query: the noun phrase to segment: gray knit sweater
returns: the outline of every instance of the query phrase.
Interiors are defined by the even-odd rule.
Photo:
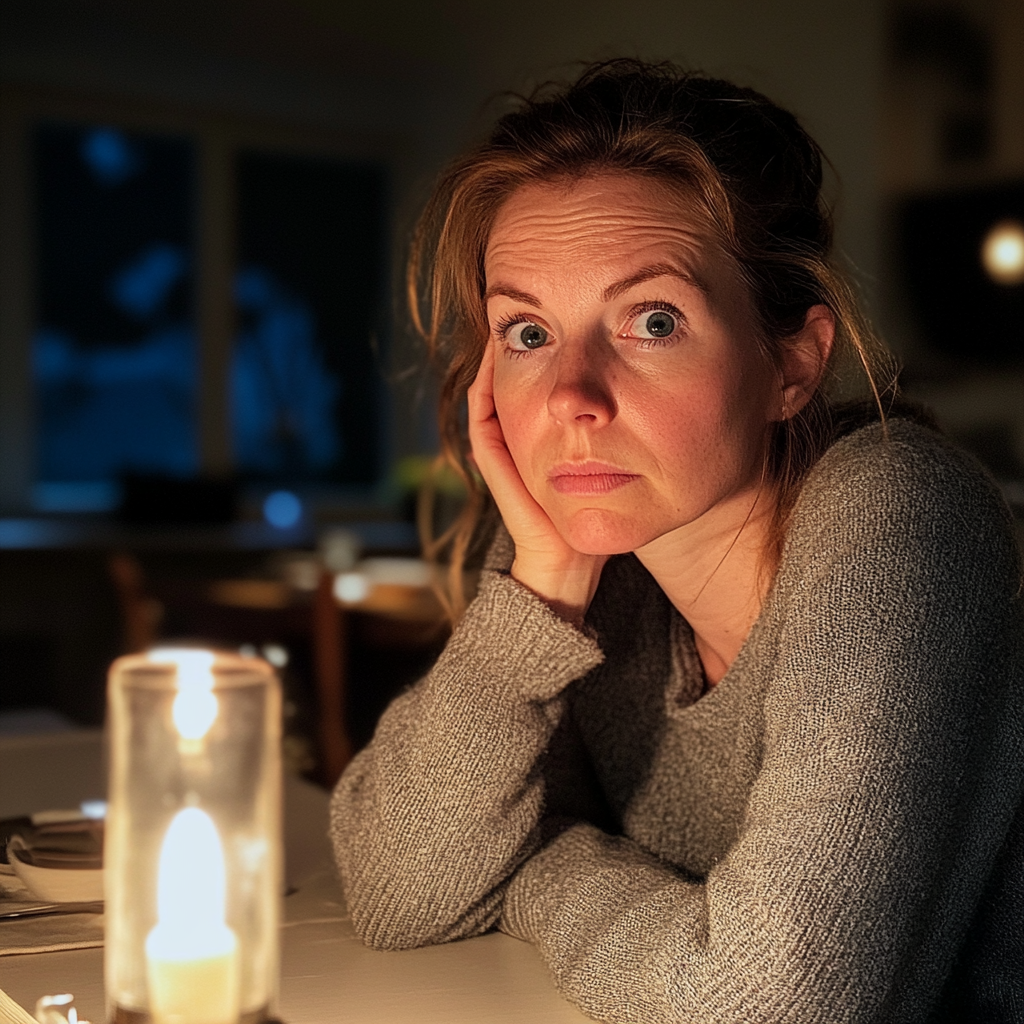
[[[894,420],[887,440],[872,426],[839,440],[814,467],[801,492],[778,573],[757,621],[725,678],[704,697],[691,630],[633,556],[610,559],[582,632],[564,621],[505,572],[491,570],[432,673],[390,705],[371,744],[349,765],[333,797],[331,835],[355,928],[374,947],[395,949],[473,936],[496,926],[537,945],[561,991],[594,1019],[617,1022],[1024,1022],[1024,640],[1020,567],[1008,514],[993,486],[972,460],[921,427]]]

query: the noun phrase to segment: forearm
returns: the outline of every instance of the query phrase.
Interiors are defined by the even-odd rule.
[[[708,926],[702,886],[688,881],[625,838],[605,835],[592,826],[580,823],[556,838],[521,868],[508,889],[500,924],[501,930],[537,945],[560,990],[594,1019],[625,1024],[672,1024],[689,1018],[679,1016],[681,1007],[664,983],[669,976],[679,977],[693,958],[701,959]]]
[[[566,624],[510,578],[489,573],[480,593],[430,675],[387,709],[371,745],[357,757],[340,781],[332,804],[332,833],[338,865],[356,929],[371,946],[399,948],[459,938],[484,931],[496,922],[506,880],[535,847],[546,794],[538,766],[562,713],[561,689],[601,660],[595,643]]]
[[[503,898],[501,928],[536,944],[562,992],[595,1019],[633,1024],[695,1020],[703,1024],[926,1021],[991,870],[1019,792],[1021,739],[1019,717],[1000,682],[987,692],[971,685],[947,686],[893,675],[856,680],[830,669],[824,680],[845,678],[845,691],[813,695],[788,684],[766,705],[767,737],[761,771],[746,806],[743,830],[735,843],[701,880],[677,872],[633,842],[579,824],[555,838],[520,868]]]

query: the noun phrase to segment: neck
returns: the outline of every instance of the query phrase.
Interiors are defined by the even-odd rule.
[[[636,551],[637,556],[691,627],[708,684],[713,685],[722,679],[735,659],[760,611],[765,589],[761,579],[761,562],[772,511],[772,502],[755,488],[740,493],[696,520],[665,535]]]

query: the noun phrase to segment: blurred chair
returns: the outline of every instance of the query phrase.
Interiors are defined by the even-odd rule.
[[[324,732],[320,741],[327,775],[335,779],[352,755],[370,740],[378,718],[391,699],[426,673],[440,654],[451,632],[443,607],[428,582],[429,574],[413,573],[413,578],[398,582],[410,567],[410,560],[369,559],[362,564],[372,568],[369,578],[359,594],[346,597],[343,581],[354,574],[323,573],[314,601],[314,645],[319,701],[324,723],[343,718],[347,726],[344,737]],[[398,567],[398,575],[389,575],[387,561]]]
[[[355,752],[369,740],[380,713],[396,694],[424,673],[442,650],[450,631],[442,607],[430,587],[424,584],[375,583],[356,601],[345,601],[336,596],[335,574],[321,572],[315,591],[302,590],[283,581],[255,579],[182,580],[166,581],[148,579],[137,557],[120,551],[110,556],[108,568],[121,604],[125,651],[142,651],[161,641],[183,639],[234,648],[247,644],[259,649],[271,643],[308,653],[308,679],[313,715],[309,725],[317,750],[316,778],[331,788]]]
[[[353,744],[347,713],[348,670],[347,655],[348,644],[346,614],[336,601],[333,592],[333,574],[326,572],[321,575],[314,598],[312,620],[315,682],[318,701],[317,727],[322,781],[332,788],[353,754]]]
[[[144,575],[141,565],[135,557],[124,552],[116,552],[109,557],[108,569],[117,594],[122,617],[124,653],[135,653],[153,646],[159,637],[160,624],[163,617],[163,608],[160,602],[148,596],[146,592]]]

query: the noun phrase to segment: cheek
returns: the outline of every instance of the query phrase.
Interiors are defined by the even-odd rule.
[[[636,389],[623,395],[620,405],[620,418],[629,423],[633,433],[651,446],[669,452],[676,450],[683,455],[695,445],[721,434],[728,415],[729,396],[723,393],[721,382],[712,374],[686,374],[658,381],[654,385]]]
[[[716,475],[748,460],[748,448],[757,447],[760,442],[762,427],[758,425],[759,417],[751,407],[751,396],[744,387],[738,386],[734,376],[711,372],[687,377],[676,382],[676,386],[647,393],[643,402],[638,402],[628,411],[635,434],[649,449],[668,477],[685,479],[691,487],[703,473]]]

